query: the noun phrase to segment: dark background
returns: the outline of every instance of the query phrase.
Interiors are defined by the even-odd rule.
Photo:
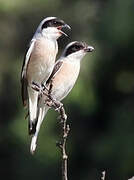
[[[59,43],[59,55],[67,43],[76,40],[85,41],[90,45],[95,46],[95,51],[85,56],[82,62],[81,71],[78,81],[70,94],[64,101],[65,108],[68,115],[68,122],[71,126],[71,130],[68,142],[69,166],[69,179],[88,180],[90,179],[95,180],[100,179],[102,171],[106,170],[106,180],[126,180],[134,175],[134,1],[132,0],[38,0],[1,0],[0,3],[0,179],[9,180],[33,180],[37,179],[44,180],[61,179],[61,157],[59,152],[54,143],[59,139],[60,131],[56,113],[52,110],[48,113],[47,117],[42,126],[39,137],[37,151],[33,157],[29,152],[30,138],[27,132],[27,120],[24,119],[26,112],[23,108],[21,100],[20,89],[20,75],[25,49],[32,36],[41,20],[47,16],[56,16],[64,20],[73,28],[69,38],[60,38]]]

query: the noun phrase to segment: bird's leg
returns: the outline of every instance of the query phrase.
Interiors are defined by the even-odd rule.
[[[41,85],[36,82],[33,81],[31,87],[33,89],[36,91],[41,92],[43,89]]]
[[[48,90],[45,85],[41,84],[41,85],[37,83],[33,82],[32,81],[32,86],[31,86],[33,90],[34,88],[34,90],[39,92],[39,96],[45,95],[48,96],[48,93],[45,93],[45,90],[49,91]]]

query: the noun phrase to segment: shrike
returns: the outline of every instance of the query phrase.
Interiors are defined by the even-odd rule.
[[[74,86],[79,74],[80,68],[80,63],[82,59],[86,54],[87,52],[91,52],[95,49],[91,46],[86,45],[88,44],[81,42],[75,41],[68,44],[63,52],[62,56],[61,57],[56,63],[53,71],[51,75],[46,84],[46,85],[48,88],[49,89],[51,79],[52,77],[52,82],[51,97],[56,100],[59,101],[60,101],[66,97],[73,87]],[[48,106],[44,103],[47,98],[43,94],[42,98],[39,98],[38,107],[39,112],[38,115],[38,119],[36,129],[36,131],[32,138],[30,150],[32,154],[33,154],[36,148],[36,144],[37,138],[40,128],[42,122],[46,114],[50,107]]]
[[[33,134],[35,131],[36,118],[37,112],[37,108],[38,92],[34,90],[33,91],[32,84],[34,82],[41,84],[42,82],[45,86],[45,84],[51,74],[54,67],[56,55],[57,55],[58,49],[57,39],[63,34],[66,35],[62,30],[63,27],[66,27],[70,29],[70,28],[64,21],[59,19],[55,17],[48,17],[44,19],[43,19],[39,25],[30,43],[30,45],[25,57],[23,64],[21,75],[22,93],[22,98],[24,107],[25,105],[26,107],[28,103],[29,115],[29,134]]]

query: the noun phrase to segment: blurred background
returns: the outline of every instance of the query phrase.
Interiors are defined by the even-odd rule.
[[[25,50],[35,31],[38,25],[43,18],[47,16],[56,16],[61,18],[73,28],[68,39],[63,37],[59,39],[59,56],[66,44],[73,40],[82,40],[95,47],[95,51],[89,54],[83,59],[79,78],[74,88],[67,98],[63,101],[68,115],[68,119],[71,129],[68,141],[69,167],[69,179],[92,180],[100,179],[102,171],[106,170],[106,180],[125,180],[134,175],[134,48],[134,0],[116,0],[55,0],[1,0],[0,3],[0,179],[9,180],[23,180],[36,179],[45,180],[61,179],[61,156],[59,151],[56,147],[56,142],[59,138],[60,130],[56,114],[52,109],[48,114],[42,126],[39,137],[37,151],[33,157],[29,152],[30,138],[27,132],[27,120],[24,118],[27,111],[23,109],[20,92],[20,74]]]

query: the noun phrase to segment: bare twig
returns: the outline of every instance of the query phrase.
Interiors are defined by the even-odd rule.
[[[58,102],[60,101],[51,100],[52,103],[51,106],[52,107],[60,114],[60,123],[62,126],[62,134],[61,141],[56,143],[57,147],[59,147],[62,155],[62,180],[68,180],[67,173],[67,163],[68,157],[66,151],[66,143],[68,135],[70,129],[68,124],[67,123],[67,116],[65,112],[65,110],[62,103]],[[49,103],[50,105],[50,100]]]
[[[66,143],[68,135],[70,129],[68,124],[66,124],[67,120],[67,116],[66,116],[64,107],[62,106],[60,109],[60,118],[62,126],[62,135],[61,140],[58,144],[57,142],[57,146],[61,149],[62,157],[62,180],[66,180],[68,179],[67,176],[67,163],[68,157],[66,153]]]

